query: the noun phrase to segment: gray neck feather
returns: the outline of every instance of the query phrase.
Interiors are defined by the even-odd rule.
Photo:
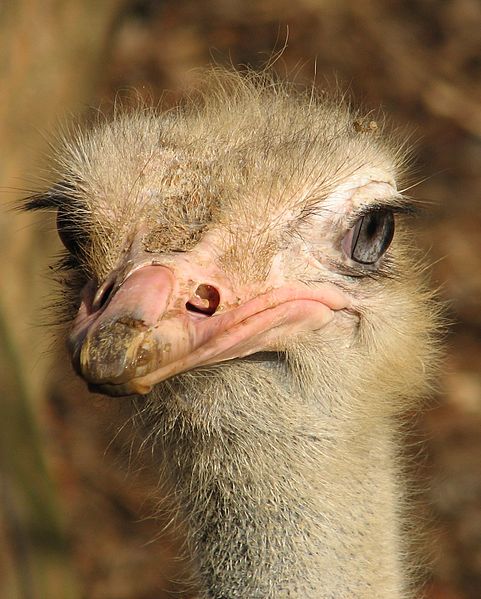
[[[200,597],[207,599],[280,599],[289,597],[313,599],[396,598],[407,596],[400,575],[400,539],[392,441],[393,425],[387,418],[355,418],[345,413],[331,389],[338,387],[336,381],[318,381],[311,393],[296,383],[295,368],[286,362],[272,362],[262,356],[252,360],[233,362],[183,375],[163,384],[141,409],[144,421],[150,418],[164,461],[163,467],[173,489],[174,501],[181,509],[179,517],[187,524],[189,549],[197,561],[203,588]]]

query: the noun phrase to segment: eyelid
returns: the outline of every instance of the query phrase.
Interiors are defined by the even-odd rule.
[[[398,205],[392,203],[379,201],[374,203],[361,206],[353,213],[349,215],[347,228],[351,229],[356,225],[359,220],[368,214],[375,211],[384,211],[382,210],[390,211],[394,214],[404,214],[409,216],[413,216],[419,214],[419,208],[413,203],[407,203],[402,205],[398,204]]]

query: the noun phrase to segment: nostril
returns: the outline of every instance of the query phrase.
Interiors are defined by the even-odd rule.
[[[96,311],[100,309],[106,305],[110,298],[114,289],[115,285],[115,281],[112,279],[106,281],[100,286],[95,294],[94,299],[92,305],[92,310]]]
[[[220,294],[216,288],[207,284],[200,284],[197,288],[194,294],[186,304],[187,311],[201,313],[209,316],[215,313],[220,303]]]

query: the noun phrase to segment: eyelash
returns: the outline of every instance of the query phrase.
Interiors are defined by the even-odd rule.
[[[370,213],[375,211],[390,210],[394,215],[398,214],[410,216],[416,216],[419,212],[419,208],[414,203],[410,203],[403,205],[397,205],[386,202],[380,202],[363,206],[353,214],[349,216],[347,224],[347,230],[348,230],[355,226],[358,220]]]

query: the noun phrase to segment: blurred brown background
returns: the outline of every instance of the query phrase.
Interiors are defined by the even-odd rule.
[[[425,245],[433,265],[433,284],[440,285],[452,325],[446,337],[447,350],[435,403],[413,421],[412,443],[408,449],[428,521],[426,546],[427,580],[423,595],[429,599],[473,599],[481,597],[481,241],[481,3],[477,0],[102,0],[5,0],[0,6],[0,199],[0,323],[0,598],[5,599],[161,599],[176,571],[170,542],[158,538],[159,523],[153,520],[155,479],[131,452],[127,431],[116,434],[123,421],[121,405],[87,394],[71,376],[60,350],[53,350],[45,307],[51,287],[46,268],[59,248],[52,217],[18,214],[10,209],[15,200],[49,184],[49,147],[61,125],[86,119],[91,106],[108,112],[117,93],[128,100],[137,95],[169,107],[198,76],[191,70],[213,61],[262,67],[273,53],[287,45],[273,68],[282,76],[310,83],[315,75],[320,88],[339,84],[354,100],[374,109],[381,105],[394,125],[404,127],[418,146],[411,194],[427,202],[427,211],[419,226],[419,243]]]

